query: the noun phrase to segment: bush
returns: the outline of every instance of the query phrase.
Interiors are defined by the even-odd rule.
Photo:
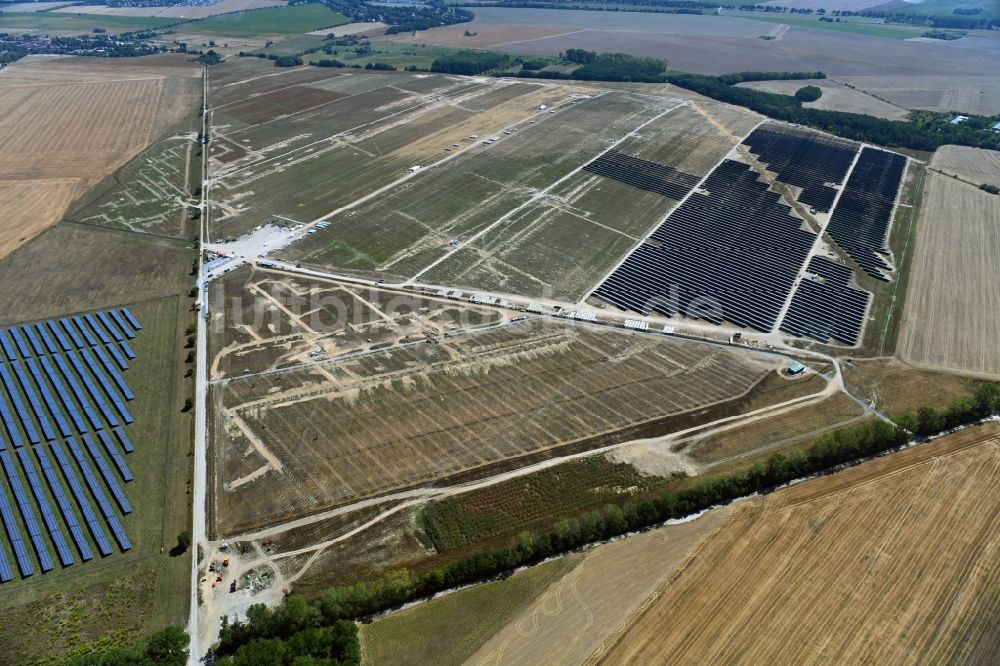
[[[302,58],[295,56],[283,56],[275,58],[274,62],[277,67],[292,67],[299,66],[303,64]]]
[[[391,71],[395,71],[396,67],[390,64],[378,62],[370,62],[365,65],[365,69],[370,70]]]
[[[508,66],[512,60],[509,55],[499,53],[472,51],[463,51],[458,53],[441,56],[435,59],[431,67],[431,72],[468,75],[474,75]]]
[[[336,68],[345,67],[344,63],[338,60],[334,59],[321,59],[312,63],[312,64],[319,67],[332,67]]]
[[[822,90],[816,86],[806,86],[797,90],[794,95],[795,98],[802,102],[813,102],[819,99],[822,95]]]
[[[170,556],[178,556],[186,552],[190,546],[192,541],[191,535],[189,531],[182,531],[177,536],[177,543],[170,551]]]

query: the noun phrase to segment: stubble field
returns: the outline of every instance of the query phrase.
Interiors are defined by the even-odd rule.
[[[818,101],[805,103],[802,107],[864,114],[894,120],[905,120],[909,114],[906,109],[880,100],[863,92],[849,88],[833,81],[827,80],[793,81],[773,81],[751,82],[738,84],[739,87],[745,87],[767,92],[792,95],[800,88],[807,85],[819,87],[822,91],[822,96]]]
[[[1000,242],[1000,197],[982,192],[978,188],[934,172],[928,172],[925,198],[916,240],[916,251],[898,351],[901,358],[915,364],[992,377],[1000,374],[1000,339],[996,334],[1000,321],[1000,309],[995,305],[1000,299],[1000,291],[996,277],[1000,272],[1000,261],[995,250]]]
[[[840,663],[879,662],[907,663],[915,661],[975,663],[987,659],[997,642],[996,623],[1000,585],[1000,545],[995,538],[1000,507],[998,452],[1000,429],[992,423],[801,484],[735,506],[729,520],[699,548],[699,555],[662,586],[645,609],[625,622],[614,642],[591,658],[604,664],[714,662],[746,663],[831,661]]]
[[[1000,151],[979,149],[961,146],[947,145],[939,148],[934,154],[930,163],[931,167],[952,175],[957,175],[962,179],[977,185],[990,184],[1000,187]]]
[[[140,152],[156,136],[190,112],[197,86],[198,70],[183,58],[157,56],[148,60],[126,58],[111,65],[85,58],[27,59],[6,68],[0,78],[0,115],[5,119],[0,130],[0,142],[4,147],[0,162],[0,196],[8,202],[0,228],[1,252],[7,253],[59,219],[75,196],[96,184]],[[161,96],[170,96],[171,104],[160,104]]]

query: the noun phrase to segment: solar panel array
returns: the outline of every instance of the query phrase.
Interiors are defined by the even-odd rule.
[[[799,336],[807,336],[822,342],[828,342],[831,338],[850,345],[856,344],[860,336],[871,293],[848,286],[853,274],[852,268],[821,257],[813,256],[806,271],[811,275],[801,281],[792,299],[781,325],[781,330]]]
[[[890,254],[886,244],[888,230],[906,163],[906,156],[865,146],[861,153],[828,224],[827,231],[832,239],[870,276],[883,281],[888,281],[887,274],[893,269],[887,259]]]
[[[652,242],[641,245],[593,292],[595,296],[622,309],[647,315],[654,311],[668,316],[680,312],[686,316],[718,323],[725,321],[766,331],[772,330],[816,236],[804,229],[802,220],[793,216],[779,194],[771,190],[747,164],[726,159],[709,175],[703,186],[707,193],[695,193],[671,213],[651,236]]]
[[[797,201],[827,213],[832,207],[837,191],[827,183],[842,184],[859,148],[859,143],[783,125],[769,123],[760,126],[744,139],[743,143],[767,165],[769,171],[775,172],[779,181],[802,189]]]
[[[641,189],[653,192],[669,198],[680,200],[699,182],[700,178],[665,165],[649,161],[615,150],[609,150],[585,166],[584,170],[617,180]]]
[[[114,553],[106,527],[122,552],[132,548],[119,516],[133,512],[122,485],[134,479],[124,455],[136,450],[122,427],[135,422],[125,403],[136,398],[121,375],[135,355],[129,343],[143,327],[127,307],[90,314],[9,327],[0,331],[0,461],[4,483],[0,483],[0,511],[5,539],[0,538],[0,583],[14,579],[9,552],[22,578],[54,569],[53,551],[61,567],[95,558],[92,543],[103,557]]]

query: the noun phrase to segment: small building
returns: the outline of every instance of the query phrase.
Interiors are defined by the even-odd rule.
[[[997,122],[996,124],[992,126],[992,129],[997,132],[1000,132],[1000,122]]]
[[[802,374],[806,370],[805,366],[801,363],[797,362],[794,362],[786,368],[786,374],[793,376]]]
[[[950,124],[956,125],[966,121],[970,118],[964,115],[956,115],[950,122]]]

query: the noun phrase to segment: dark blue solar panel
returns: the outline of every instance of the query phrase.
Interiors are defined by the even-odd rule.
[[[24,429],[28,436],[29,441],[33,444],[38,444],[41,440],[29,413],[22,400],[12,375],[6,365],[0,365],[0,378],[6,390],[7,395]]]
[[[120,342],[124,340],[124,336],[108,315],[104,312],[97,312],[96,314],[97,318],[114,340]]]
[[[30,488],[34,497],[52,541],[55,546],[61,564],[65,567],[73,564],[75,560],[64,536],[59,522],[45,494],[41,480],[33,463],[27,449],[19,449],[18,456]]]
[[[35,356],[44,356],[46,353],[45,349],[40,339],[30,325],[23,325],[21,329],[25,336],[29,341],[35,353]]]
[[[63,451],[58,442],[53,442],[50,446],[68,484],[91,534],[95,541],[102,556],[108,556],[113,552],[104,530],[96,515],[82,486],[76,471]]]
[[[97,319],[93,314],[89,314],[84,315],[84,320],[88,325],[91,330],[100,340],[104,344],[111,344],[111,338],[97,320]]]
[[[137,358],[137,357],[134,351],[128,343],[124,341],[119,343],[122,350],[128,359],[133,359]]]
[[[126,550],[131,549],[131,545],[113,507],[105,495],[100,483],[82,452],[74,439],[70,438],[66,442],[81,471],[83,478],[103,515],[121,549]]]
[[[50,335],[46,327],[43,323],[39,322],[34,324],[34,328],[40,338],[43,342],[45,347],[50,354],[57,353],[59,349]]]
[[[65,335],[57,322],[53,320],[46,321],[46,323],[51,333],[57,340],[63,351],[68,351],[74,348],[70,343],[68,337]]]
[[[131,327],[123,316],[117,310],[110,310],[109,313],[112,319],[124,336],[128,339],[135,339],[135,334]]]
[[[8,404],[2,393],[0,393],[0,418],[3,422],[7,433],[14,445],[18,447],[23,446],[24,442],[20,430],[17,426],[17,420],[12,413]]]
[[[127,370],[129,366],[125,358],[116,344],[107,345],[107,351],[111,354],[117,365],[122,370]]]
[[[81,316],[73,316],[72,320],[83,336],[89,346],[95,346],[100,343],[92,331],[91,328]]]
[[[14,370],[24,394],[26,395],[37,420],[42,428],[45,438],[50,441],[55,439],[55,433],[52,428],[51,424],[43,409],[38,396],[27,375],[21,365],[15,362],[11,364]],[[68,424],[64,436],[69,436]],[[33,366],[34,360],[28,360]],[[47,393],[47,387],[43,390]]]
[[[126,400],[130,400],[134,399],[134,395],[122,377],[118,367],[109,360],[108,356],[100,346],[94,346],[93,351],[96,356],[124,396]]]
[[[134,420],[124,404],[123,398],[119,393],[114,383],[109,380],[107,375],[103,369],[95,362],[93,356],[85,348],[80,354],[93,376],[95,377],[107,396],[112,402],[115,408],[126,423],[132,423]]]
[[[108,488],[111,492],[123,514],[128,514],[132,512],[132,508],[118,480],[100,449],[96,446],[92,438],[88,435],[82,435],[82,439],[86,448],[96,465]]]
[[[78,349],[85,348],[86,344],[76,327],[70,319],[64,318],[59,322],[66,334],[70,336],[74,346]]]
[[[126,461],[111,437],[106,431],[102,430],[97,433],[107,453],[111,457],[121,476],[127,482],[131,482],[134,478]]]
[[[0,328],[0,342],[7,358],[10,361],[15,361],[18,357],[15,348],[8,335],[6,330]]]
[[[17,468],[8,452],[4,451],[0,453],[0,459],[10,487],[35,550],[42,572],[47,572],[54,568],[41,528],[38,523],[37,519],[28,495],[24,489]]]
[[[23,359],[31,358],[33,355],[24,338],[16,327],[12,327],[7,330],[8,332],[13,339]]]
[[[0,547],[0,583],[5,583],[13,580],[13,574],[8,561],[2,547]]]
[[[135,450],[134,446],[123,429],[119,427],[112,430],[124,450],[128,453],[134,452]]]
[[[25,577],[33,575],[34,568],[16,518],[5,489],[0,485],[0,514],[19,568],[21,575]]]
[[[108,405],[104,399],[102,394],[93,381],[90,375],[74,352],[71,351],[66,354],[77,374],[82,380],[88,392],[100,411],[111,426],[120,425],[115,413]]]
[[[143,327],[127,306],[120,309],[121,313],[125,316],[135,331],[140,331]]]
[[[95,430],[103,428],[103,424],[98,417],[84,391],[76,377],[63,357],[55,353],[52,357],[55,361],[60,371],[70,386],[72,391],[86,416]],[[86,432],[84,429],[80,432]]]
[[[88,431],[87,425],[79,410],[60,380],[57,373],[50,362],[48,358],[43,356],[39,360],[44,371],[47,377],[51,383],[57,396],[73,422],[78,432],[84,433]]]
[[[55,499],[60,511],[80,554],[84,562],[93,559],[92,551],[70,502],[63,489],[55,469],[49,459],[43,446],[34,447],[35,453],[49,486],[50,491]]]

